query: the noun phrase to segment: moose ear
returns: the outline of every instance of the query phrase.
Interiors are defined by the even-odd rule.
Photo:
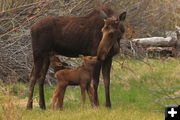
[[[84,55],[80,54],[79,56],[82,60],[84,57]]]
[[[106,13],[102,10],[100,10],[100,16],[105,19],[109,18],[108,17]]]
[[[118,18],[118,21],[124,21],[126,17],[126,12],[124,12],[120,14]]]

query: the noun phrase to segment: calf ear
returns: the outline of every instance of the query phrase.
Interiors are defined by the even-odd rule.
[[[80,54],[79,56],[82,60],[84,57],[84,55]]]
[[[118,21],[124,21],[126,17],[126,12],[124,12],[120,14],[118,18]]]

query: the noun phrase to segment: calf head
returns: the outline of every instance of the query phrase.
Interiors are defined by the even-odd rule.
[[[104,19],[104,25],[102,29],[102,38],[98,47],[97,54],[98,60],[104,60],[106,57],[108,53],[113,46],[115,44],[119,43],[119,41],[122,37],[125,31],[125,29],[123,23],[126,17],[126,12],[122,12],[124,13],[120,14],[118,18],[113,16],[114,17]]]
[[[60,61],[60,59],[55,55],[51,56],[50,57],[50,61],[54,70],[54,72],[56,72],[60,70],[64,69],[68,67],[68,64]]]
[[[79,55],[79,57],[83,60],[83,64],[87,66],[92,66],[96,64],[98,62],[97,57],[98,56],[87,56]]]
[[[59,67],[64,65],[62,63],[57,56],[53,55],[54,56],[50,56],[50,61],[53,67]]]

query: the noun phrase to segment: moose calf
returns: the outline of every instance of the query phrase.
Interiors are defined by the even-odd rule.
[[[53,94],[52,103],[51,109],[54,109],[55,106],[61,110],[63,109],[63,101],[66,88],[69,85],[80,85],[82,98],[82,102],[84,105],[85,101],[85,91],[87,90],[91,104],[92,106],[93,104],[93,87],[91,86],[91,82],[93,69],[97,62],[97,57],[95,56],[84,56],[82,55],[80,56],[83,60],[83,65],[77,68],[73,69],[66,69],[60,70],[55,73],[55,76],[58,80],[57,86]]]
[[[57,71],[70,68],[71,66],[70,67],[67,63],[60,61],[60,60],[56,55],[52,54],[51,56],[50,54],[50,61],[52,65],[53,70],[54,68],[54,73],[58,72]]]

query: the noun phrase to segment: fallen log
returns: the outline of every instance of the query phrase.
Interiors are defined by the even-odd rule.
[[[167,37],[155,37],[145,38],[141,38],[133,39],[132,42],[138,46],[140,46],[147,50],[148,53],[153,53],[154,50],[154,52],[163,53],[172,53],[172,55],[176,57],[180,57],[180,27],[176,27],[176,32],[169,31],[167,35]]]
[[[176,31],[177,39],[177,43],[176,44],[174,53],[176,57],[180,57],[180,27],[176,26]]]
[[[177,40],[175,40],[171,37],[165,37],[167,38],[161,37],[152,37],[150,38],[143,38],[133,39],[132,41],[137,44],[142,46],[143,47],[147,48],[148,47],[175,47],[176,45]]]
[[[180,43],[177,42],[180,42],[180,27],[176,26],[176,31],[170,31],[166,32],[167,37],[155,37],[145,38],[141,38],[133,39],[132,42],[137,43],[135,44],[141,45],[141,46],[146,48],[149,47],[178,47],[176,46]]]

